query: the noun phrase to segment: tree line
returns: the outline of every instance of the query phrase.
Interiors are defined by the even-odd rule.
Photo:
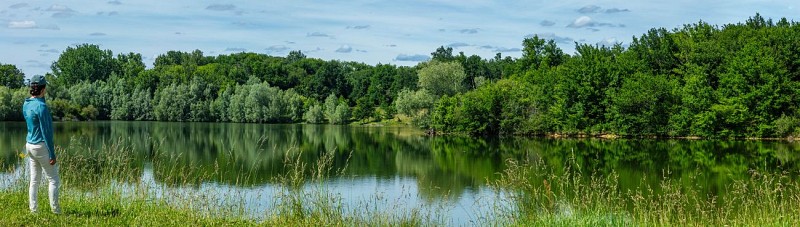
[[[146,69],[139,53],[116,54],[95,45],[85,44],[67,48],[53,64],[48,95],[57,119],[96,120],[218,121],[222,122],[295,123],[299,122],[344,124],[392,119],[406,121],[433,132],[464,133],[475,135],[590,134],[614,134],[630,136],[771,137],[783,137],[800,133],[800,113],[796,104],[800,96],[800,24],[783,19],[775,21],[757,15],[741,23],[718,26],[700,22],[673,29],[655,28],[633,39],[627,47],[620,44],[610,46],[576,44],[576,53],[567,55],[552,41],[530,36],[522,41],[522,56],[516,59],[499,54],[487,60],[476,55],[454,54],[452,48],[440,47],[431,54],[431,60],[410,67],[387,64],[369,65],[361,63],[309,58],[299,51],[293,51],[284,57],[252,53],[206,56],[198,50],[192,52],[170,51],[157,57],[153,68]],[[27,96],[22,75],[15,66],[0,64],[0,119],[20,120],[19,101]]]
[[[615,134],[631,136],[662,136],[739,137],[778,137],[797,135],[800,116],[797,104],[800,98],[800,24],[783,19],[776,22],[757,15],[742,23],[716,26],[701,22],[670,30],[658,28],[634,38],[628,47],[576,44],[576,54],[564,55],[553,42],[535,38],[525,39],[522,58],[516,59],[514,71],[509,77],[456,95],[444,95],[428,108],[431,128],[447,132],[466,132],[474,134]]]

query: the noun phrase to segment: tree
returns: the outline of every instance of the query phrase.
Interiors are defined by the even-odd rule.
[[[302,51],[296,50],[292,50],[294,51],[290,51],[286,58],[286,59],[290,64],[301,60],[306,58],[306,55],[301,52]]]
[[[8,87],[0,86],[0,121],[5,120],[10,120],[12,113],[13,107],[15,103],[12,98],[13,96],[13,90],[9,89]]]
[[[16,89],[24,86],[24,75],[15,65],[9,64],[4,64],[0,63],[0,86],[4,86],[10,89]]]
[[[108,50],[101,50],[98,45],[88,44],[82,44],[75,47],[68,47],[51,66],[51,68],[59,83],[68,86],[78,83],[82,81],[87,81],[91,82],[101,80],[105,80],[111,76],[112,72],[117,72],[119,68],[118,62],[113,58],[112,51]]]
[[[143,63],[141,54],[137,53],[131,53],[125,54],[121,54],[117,55],[116,61],[119,66],[119,72],[116,73],[123,78],[132,79],[138,77],[139,73],[145,70],[145,64]]]
[[[332,122],[335,115],[337,103],[338,103],[337,98],[335,94],[331,93],[325,100],[324,105],[324,113],[326,120],[327,118],[329,122]]]
[[[191,107],[189,92],[189,86],[172,84],[156,92],[156,94],[153,99],[153,112],[155,120],[164,121],[190,121],[190,105]]]
[[[415,125],[422,127],[427,127],[429,120],[429,115],[436,101],[436,97],[429,93],[427,90],[422,89],[417,91],[405,90],[401,91],[397,96],[398,96],[394,104],[398,113],[411,117],[412,123]]]
[[[350,116],[350,112],[349,107],[345,102],[340,102],[336,107],[333,118],[332,118],[330,123],[333,124],[346,124],[349,120]]]
[[[448,47],[440,46],[440,47],[436,49],[436,51],[431,53],[432,59],[432,60],[436,61],[447,62],[454,60],[455,58],[453,55],[453,49],[452,47]]]
[[[533,70],[545,67],[551,67],[559,65],[564,62],[565,56],[562,50],[558,48],[554,40],[547,41],[536,36],[523,39],[523,53],[521,58],[517,62],[517,73],[522,74],[526,73],[529,70]]]
[[[311,106],[304,116],[304,120],[309,123],[314,124],[318,124],[324,122],[324,114],[321,106],[316,104],[312,106]]]
[[[654,76],[643,73],[636,73],[624,81],[621,88],[612,93],[611,97],[612,105],[609,112],[612,123],[616,131],[626,135],[666,135],[668,132],[668,124],[670,116],[670,112],[674,104],[674,98],[671,93],[675,84],[664,76]]]
[[[464,91],[464,81],[466,77],[463,66],[459,63],[455,62],[444,62],[432,61],[430,64],[418,71],[419,77],[419,87],[427,90],[436,96],[446,95],[451,96]]]

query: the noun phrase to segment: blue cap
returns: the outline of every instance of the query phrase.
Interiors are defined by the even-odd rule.
[[[47,82],[44,76],[40,75],[36,75],[32,77],[30,81],[31,85],[35,84],[42,85],[47,85]]]

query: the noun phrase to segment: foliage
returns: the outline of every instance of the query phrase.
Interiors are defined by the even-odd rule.
[[[100,80],[104,80],[110,77],[112,73],[119,71],[119,65],[110,50],[101,50],[98,45],[86,44],[82,44],[75,47],[69,47],[59,56],[58,60],[54,62],[51,68],[58,81],[62,84],[69,86],[84,81],[92,82]]]
[[[620,45],[600,46],[577,44],[575,56],[565,55],[551,42],[534,37],[523,40],[523,56],[516,60],[511,79],[530,86],[511,88],[509,93],[495,85],[483,85],[467,93],[445,96],[437,102],[433,117],[434,127],[441,131],[480,134],[521,134],[538,133],[573,134],[602,134],[609,133],[630,136],[696,136],[716,138],[747,137],[775,137],[793,134],[800,126],[793,124],[800,92],[800,70],[798,35],[800,31],[800,24],[782,19],[778,24],[757,15],[743,23],[715,27],[702,22],[673,30],[653,29],[635,39],[627,49]],[[513,105],[522,110],[505,114],[503,106],[511,97],[522,102]],[[518,97],[513,90],[522,90]]]
[[[444,96],[442,95],[452,96],[465,90],[463,83],[466,77],[463,66],[461,64],[454,62],[442,62],[434,61],[419,70],[419,81],[418,83],[420,88],[428,90],[432,94],[438,96]]]
[[[399,93],[396,101],[395,102],[395,107],[398,113],[411,117],[412,123],[417,126],[425,128],[429,127],[430,121],[430,113],[433,109],[436,99],[437,98],[424,89],[415,91],[404,90]]]
[[[324,114],[326,118],[330,124],[344,124],[348,122],[350,118],[350,111],[349,107],[346,102],[342,100],[338,102],[335,95],[331,94],[326,98],[325,103],[325,107]]]
[[[308,109],[304,115],[304,120],[309,123],[314,124],[319,124],[324,122],[325,118],[322,108],[320,105],[315,104]]]
[[[15,65],[9,64],[4,64],[0,63],[0,86],[4,86],[13,89],[21,88],[24,84],[24,75]]]

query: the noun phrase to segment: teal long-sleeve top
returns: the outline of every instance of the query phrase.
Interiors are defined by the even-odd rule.
[[[27,142],[33,145],[44,141],[49,153],[49,159],[53,160],[56,158],[53,141],[53,133],[52,116],[44,98],[38,97],[33,97],[25,100],[23,107],[23,115],[26,121],[28,133],[26,138]]]

